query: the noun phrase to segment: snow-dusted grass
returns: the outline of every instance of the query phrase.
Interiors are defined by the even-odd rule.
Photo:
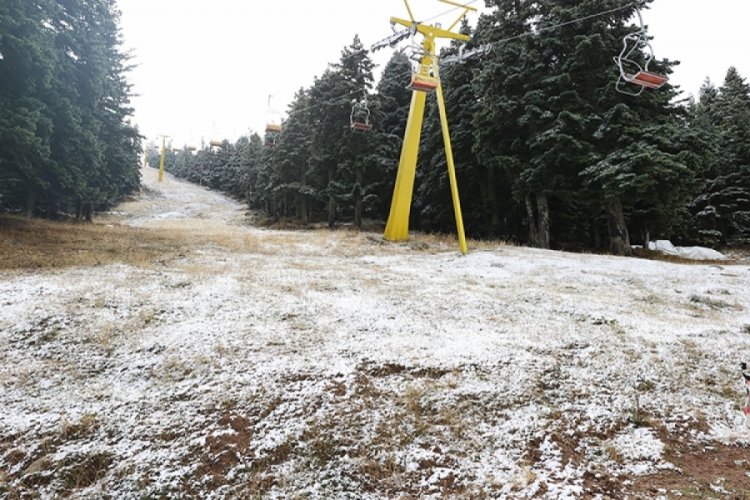
[[[659,496],[639,483],[641,477],[684,477],[663,491],[667,493],[723,489],[739,496],[750,492],[749,480],[678,476],[688,454],[748,445],[750,433],[739,410],[743,391],[737,364],[750,353],[750,269],[746,266],[694,265],[544,251],[490,243],[461,258],[449,242],[424,238],[418,244],[383,245],[378,235],[348,232],[260,230],[246,225],[243,207],[215,193],[168,178],[161,186],[150,169],[144,173],[148,190],[139,200],[123,204],[107,220],[173,236],[187,246],[147,265],[117,264],[49,271],[0,272],[0,495],[24,494],[133,497],[143,495],[236,497],[250,495],[373,498],[415,495],[441,497],[564,497],[637,494]]]

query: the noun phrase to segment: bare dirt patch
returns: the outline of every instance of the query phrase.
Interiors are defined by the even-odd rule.
[[[750,498],[750,446],[726,445],[718,442],[698,443],[672,435],[662,429],[659,436],[666,444],[666,459],[677,468],[650,475],[636,478],[630,491],[634,494],[650,497],[667,494],[671,497],[704,498],[721,498],[746,499]]]

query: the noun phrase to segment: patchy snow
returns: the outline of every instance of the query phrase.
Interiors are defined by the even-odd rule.
[[[348,498],[478,496],[569,498],[614,493],[591,484],[606,476],[625,489],[628,479],[670,466],[661,437],[665,433],[696,442],[749,443],[750,432],[739,409],[743,395],[738,365],[750,348],[750,270],[747,266],[691,265],[500,246],[460,256],[455,250],[434,246],[420,253],[407,245],[381,245],[352,233],[269,231],[247,225],[244,207],[218,194],[170,178],[157,185],[154,170],[145,170],[146,192],[137,200],[120,205],[108,221],[161,230],[215,235],[216,243],[204,243],[177,260],[141,268],[118,265],[39,272],[0,272],[0,490],[51,496],[75,490],[79,495],[237,497],[260,491],[271,497],[299,496]]]
[[[654,433],[653,429],[641,428],[631,428],[624,431],[617,435],[610,443],[628,465],[627,468],[631,473],[639,475],[655,471],[657,465],[659,465],[664,448],[664,444],[660,440]]]
[[[649,249],[667,255],[675,256],[693,260],[725,260],[728,258],[720,252],[710,248],[695,246],[687,247],[675,246],[668,240],[657,240],[649,243]]]

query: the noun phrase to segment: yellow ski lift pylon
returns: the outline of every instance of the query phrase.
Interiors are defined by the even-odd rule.
[[[171,137],[166,135],[161,135],[162,141],[160,164],[158,178],[158,182],[163,182],[164,176],[165,167],[166,149],[166,139]]]
[[[270,103],[273,96],[269,94],[267,101],[267,121],[265,131],[265,145],[270,147],[275,145],[277,139],[282,130],[282,121],[278,112],[277,113]]]
[[[408,241],[409,219],[420,139],[427,95],[434,89],[436,92],[443,136],[453,204],[460,250],[464,255],[468,252],[463,223],[444,98],[439,73],[435,42],[440,38],[468,41],[469,36],[452,31],[468,13],[477,9],[451,0],[437,0],[443,3],[455,6],[463,10],[457,19],[446,29],[416,22],[408,0],[404,0],[410,20],[393,17],[389,18],[392,24],[399,24],[423,36],[420,53],[421,57],[417,70],[412,78],[412,97],[390,211],[385,231],[384,238],[390,241]]]

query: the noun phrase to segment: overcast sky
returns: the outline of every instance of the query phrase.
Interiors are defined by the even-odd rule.
[[[402,0],[151,0],[119,0],[125,48],[131,51],[136,65],[129,78],[134,87],[135,121],[149,140],[162,133],[172,136],[175,144],[199,145],[201,140],[235,138],[250,131],[263,132],[268,117],[267,98],[273,94],[272,107],[283,112],[298,89],[309,86],[326,68],[327,64],[338,60],[342,49],[358,34],[366,47],[390,34],[389,16],[408,17]],[[657,57],[682,61],[671,78],[688,94],[696,94],[706,76],[719,85],[730,65],[736,66],[744,77],[750,77],[750,29],[746,26],[750,16],[750,0],[655,0],[652,8],[644,12]],[[410,0],[417,19],[428,19],[447,12],[451,7],[434,0]],[[392,54],[391,49],[384,49],[372,57],[381,68]],[[448,25],[456,18],[454,11],[433,20]],[[484,6],[483,0],[478,0],[473,6]]]

